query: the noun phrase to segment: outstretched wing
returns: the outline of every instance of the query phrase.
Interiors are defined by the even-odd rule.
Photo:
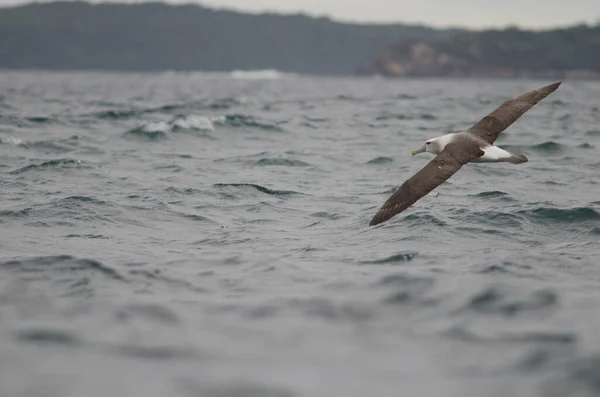
[[[410,178],[403,183],[392,196],[390,196],[370,222],[369,227],[386,221],[409,207],[421,198],[440,185],[453,175],[465,164],[478,157],[482,156],[484,153],[475,142],[469,141],[463,142],[454,142],[447,145],[442,152],[431,161],[423,168]]]
[[[539,89],[527,92],[517,97],[507,100],[495,110],[483,118],[469,129],[468,132],[483,139],[492,145],[500,133],[506,129],[536,104],[556,90],[562,82],[558,82],[553,84],[545,86]]]

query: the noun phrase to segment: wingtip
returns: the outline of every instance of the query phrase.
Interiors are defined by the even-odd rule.
[[[381,223],[385,221],[387,219],[384,219],[382,210],[380,209],[375,215],[372,219],[369,224],[369,226],[374,226]]]
[[[558,82],[553,83],[547,86],[548,88],[552,88],[554,90],[558,88],[562,83],[562,81],[558,81]]]
[[[390,213],[389,208],[380,208],[379,210],[372,219],[369,224],[369,226],[374,226],[382,223],[387,221],[394,216],[396,215],[392,213]]]
[[[374,217],[370,222],[368,226],[370,226],[368,227],[374,226],[380,223],[382,223],[375,218],[377,217]]]
[[[552,83],[538,89],[536,97],[540,95],[541,95],[541,99],[542,99],[549,95],[558,89],[558,88],[562,83],[562,81],[557,81],[559,82]]]

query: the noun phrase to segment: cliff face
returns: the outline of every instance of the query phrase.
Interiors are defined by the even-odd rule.
[[[418,42],[406,42],[398,43],[394,45],[384,53],[372,61],[369,66],[360,71],[365,74],[378,74],[386,76],[437,76],[441,75],[454,76],[459,76],[471,74],[473,68],[470,62],[466,59],[449,54],[434,47],[431,43],[422,41]]]
[[[600,28],[574,27],[574,28],[544,32],[532,32],[510,29],[502,31],[462,32],[452,36],[439,39],[425,40],[412,39],[398,41],[390,46],[366,66],[358,70],[359,74],[391,76],[416,76],[499,77],[600,78]]]

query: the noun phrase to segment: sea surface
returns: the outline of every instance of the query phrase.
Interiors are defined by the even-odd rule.
[[[400,184],[432,159],[431,154],[409,155],[428,138],[465,129],[509,98],[555,81],[547,80],[329,78],[267,72],[135,74],[31,71],[0,73],[0,395],[8,397],[201,396],[215,397],[514,396],[598,396],[600,390],[600,82],[567,81],[499,136],[498,146],[528,155],[528,164],[470,164],[402,214],[376,227],[367,227],[371,217]]]

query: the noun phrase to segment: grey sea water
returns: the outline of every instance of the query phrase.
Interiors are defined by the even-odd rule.
[[[409,156],[429,137],[464,129],[511,97],[554,81],[338,78],[279,75],[175,73],[154,74],[1,72],[0,77],[0,396],[236,396],[594,396],[600,392],[600,82],[567,81],[553,94],[533,108],[498,138],[499,146],[528,155],[527,164],[471,164],[405,212],[378,227],[367,227],[372,216],[397,186],[431,160],[430,155]]]

